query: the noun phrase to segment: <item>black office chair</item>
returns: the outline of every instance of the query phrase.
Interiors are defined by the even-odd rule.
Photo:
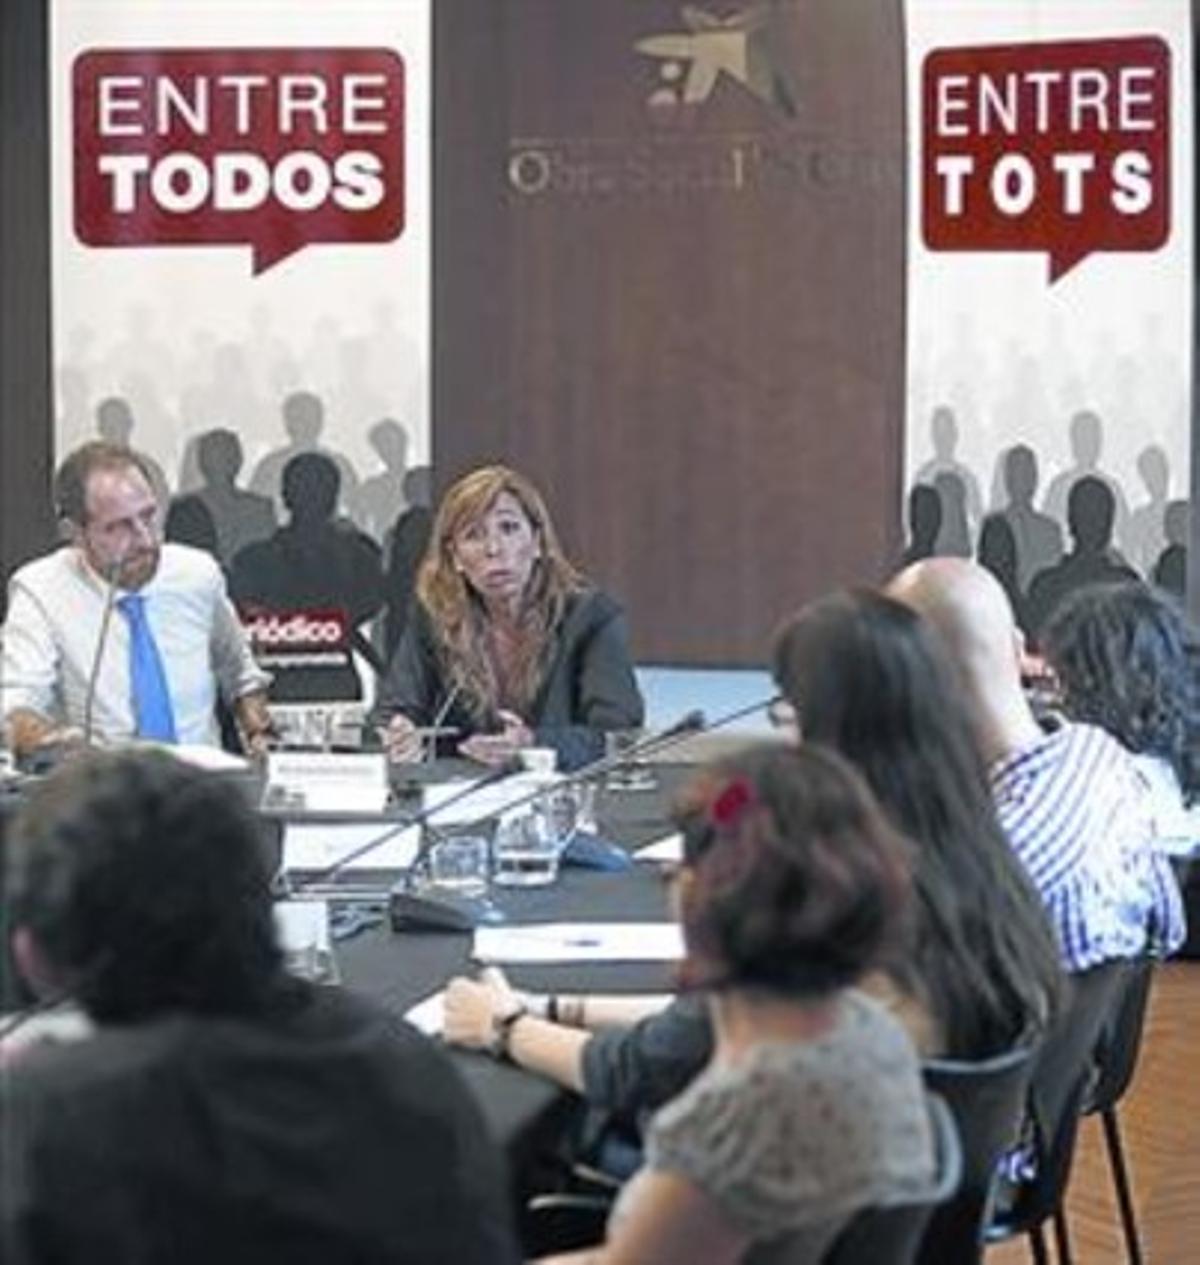
[[[963,1158],[963,1177],[956,1194],[933,1213],[917,1256],[918,1265],[978,1265],[983,1257],[985,1228],[989,1222],[1000,1159],[1015,1145],[1023,1121],[1036,1046],[1027,1043],[981,1061],[927,1060],[923,1068],[926,1086],[946,1101],[957,1126]]]
[[[522,1213],[520,1229],[521,1243],[528,1258],[571,1252],[594,1246],[604,1241],[608,1218],[614,1201],[610,1195],[558,1192],[534,1196],[527,1203]]]
[[[915,1265],[919,1248],[934,1211],[953,1197],[963,1177],[963,1154],[952,1110],[941,1097],[932,1093],[928,1100],[938,1162],[938,1172],[935,1187],[926,1198],[918,1202],[866,1208],[855,1216],[823,1258],[821,1265]]]
[[[1200,856],[1189,859],[1173,858],[1172,863],[1180,888],[1184,906],[1187,934],[1184,942],[1174,955],[1177,959],[1200,960]]]
[[[1142,1265],[1143,1260],[1131,1189],[1119,1124],[1117,1107],[1133,1078],[1137,1062],[1156,960],[1144,957],[1131,966],[1114,1015],[1102,1033],[1097,1055],[1097,1077],[1084,1108],[1084,1114],[1100,1114],[1126,1247],[1129,1265]]]
[[[1043,1226],[1047,1220],[1053,1220],[1058,1265],[1073,1265],[1063,1201],[1072,1163],[1081,1110],[1095,1078],[1095,1056],[1103,1030],[1115,1012],[1131,968],[1124,962],[1110,962],[1073,977],[1072,998],[1046,1037],[1036,1057],[1030,1085],[1028,1111],[1033,1157],[1033,1175],[1008,1186],[1005,1197],[984,1234],[988,1244],[1027,1234],[1036,1265],[1049,1265]]]

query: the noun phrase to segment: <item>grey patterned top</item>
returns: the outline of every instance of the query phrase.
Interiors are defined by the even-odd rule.
[[[735,1227],[755,1242],[746,1261],[800,1265],[818,1261],[855,1210],[874,1204],[910,1202],[925,1196],[935,1181],[934,1145],[917,1056],[904,1030],[880,1005],[856,990],[844,995],[834,1027],[815,1041],[764,1043],[735,1066],[710,1068],[654,1117],[647,1143],[647,1167],[681,1175],[703,1189]]]

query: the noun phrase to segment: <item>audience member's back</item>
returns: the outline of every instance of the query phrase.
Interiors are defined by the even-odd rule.
[[[337,990],[298,985],[254,1020],[171,1015],[147,1023],[106,1027],[86,1041],[36,1049],[9,1069],[5,1108],[7,1229],[16,1236],[10,1265],[92,1261],[322,1265],[337,1261],[401,1265],[509,1261],[500,1170],[482,1136],[483,1125],[446,1058],[423,1037]]]
[[[1183,919],[1178,887],[1165,859],[1154,845],[1153,813],[1128,753],[1104,730],[1088,724],[1067,724],[1047,733],[1037,722],[1022,689],[1018,652],[1019,638],[1004,591],[986,570],[958,560],[936,559],[916,563],[891,582],[890,591],[931,620],[952,653],[971,713],[974,740],[986,764],[999,821],[1054,923],[1065,968],[1076,973],[1106,962],[1173,950],[1183,938]]]
[[[6,1265],[71,1265],[85,1261],[307,1265],[337,1261],[402,1265],[482,1265],[514,1259],[498,1160],[486,1140],[480,1115],[442,1052],[406,1025],[339,990],[316,987],[285,976],[274,937],[268,870],[252,816],[235,790],[160,755],[87,757],[63,770],[33,795],[13,830],[9,867],[11,920],[17,963],[42,991],[68,988],[96,1025],[95,1035],[71,1044],[33,1046],[16,1056],[0,1085],[0,1129],[5,1137],[5,1195],[0,1220]]]
[[[1044,632],[1044,651],[1060,686],[1062,707],[1071,719],[1100,727],[1115,738],[1133,757],[1137,773],[1145,784],[1156,839],[1167,853],[1184,857],[1200,849],[1200,821],[1186,810],[1200,794],[1200,637],[1171,599],[1140,581],[1086,587],[1064,602]]]
[[[888,817],[914,844],[916,898],[908,942],[889,968],[898,1010],[924,1054],[974,1059],[997,1053],[1044,1026],[1056,1006],[1061,977],[1050,927],[1033,891],[998,827],[981,762],[973,747],[967,714],[937,638],[910,609],[880,594],[861,589],[831,594],[804,607],[781,630],[774,649],[774,678],[798,714],[802,739],[834,747],[863,774]]]

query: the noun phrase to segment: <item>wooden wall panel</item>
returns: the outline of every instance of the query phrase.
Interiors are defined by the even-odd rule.
[[[823,0],[687,8],[656,0],[440,0],[435,9],[434,452],[440,483],[481,460],[503,456],[543,483],[572,552],[631,609],[637,654],[644,660],[720,663],[761,662],[773,623],[795,604],[835,583],[873,578],[893,555],[900,497],[904,236],[902,31],[899,0]],[[661,104],[682,95],[694,62],[731,56],[698,104]],[[676,60],[637,51],[639,40],[668,35],[683,39]]]

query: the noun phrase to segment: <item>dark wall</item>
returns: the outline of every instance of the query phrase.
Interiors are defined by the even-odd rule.
[[[780,0],[749,44],[753,90],[722,73],[699,105],[659,104],[686,84],[687,56],[672,69],[634,48],[645,36],[689,35],[676,0],[440,0],[435,7],[434,453],[441,482],[477,463],[503,455],[542,483],[573,555],[630,607],[638,658],[690,662],[761,662],[771,627],[794,605],[836,583],[875,578],[893,557],[901,492],[904,292],[903,37],[899,0]]]
[[[48,493],[51,465],[52,419],[50,359],[50,313],[48,83],[46,0],[22,0],[0,5],[0,569],[4,577],[18,563],[44,550],[54,535]]]

